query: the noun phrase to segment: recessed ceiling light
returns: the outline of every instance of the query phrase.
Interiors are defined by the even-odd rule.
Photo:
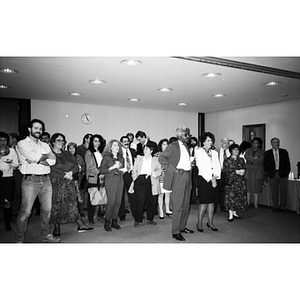
[[[270,86],[274,86],[279,85],[282,83],[278,81],[279,82],[272,81],[270,82],[263,83],[265,84],[263,85]]]
[[[131,98],[126,100],[129,100],[127,101],[134,102],[138,102],[141,100],[137,98]]]
[[[206,73],[201,75],[204,77],[211,78],[222,76],[221,75],[220,73]]]
[[[183,106],[187,106],[188,104],[189,103],[181,102],[176,105]]]
[[[7,68],[2,68],[1,67],[0,72],[10,74],[18,73],[18,71],[16,70],[11,69]]]
[[[9,89],[11,87],[4,85],[0,85],[0,89]]]
[[[280,96],[285,97],[289,96],[287,95],[289,94],[283,94]]]
[[[161,88],[157,90],[160,92],[169,92],[174,90],[171,88],[163,87],[165,88]]]
[[[133,59],[124,59],[126,60],[122,60],[121,63],[122,64],[128,66],[136,66],[142,64],[142,61]]]
[[[74,96],[83,96],[83,94],[76,92],[72,92],[70,93],[69,94],[69,95]]]
[[[219,109],[224,108],[222,106],[218,106]]]
[[[227,95],[219,93],[217,94],[212,95],[212,97],[223,97]]]
[[[106,82],[106,81],[98,79],[93,79],[88,81],[90,82],[88,83],[97,84],[105,84]]]

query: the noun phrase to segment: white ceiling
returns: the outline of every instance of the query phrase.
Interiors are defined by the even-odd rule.
[[[0,89],[0,97],[73,102],[139,108],[145,108],[191,112],[211,112],[281,101],[300,99],[300,83],[299,79],[280,76],[194,61],[171,57],[133,57],[142,61],[140,66],[123,66],[120,61],[129,57],[2,57],[0,61],[0,68],[8,68],[18,70],[18,74],[8,74],[0,73],[0,85],[5,85],[11,87],[7,89]],[[262,66],[275,68],[300,73],[300,57],[223,57],[221,58]],[[201,75],[209,72],[221,73],[221,77],[211,78],[206,78]],[[89,84],[89,80],[98,78],[107,82],[101,85]],[[281,81],[281,86],[267,86],[263,84],[270,81]],[[173,88],[173,92],[158,92],[157,89],[167,87]],[[69,96],[70,91],[82,93],[82,97]],[[221,98],[211,97],[217,93],[222,93],[227,95]],[[139,98],[141,102],[128,102],[128,98]],[[188,106],[177,106],[178,102],[187,102]]]

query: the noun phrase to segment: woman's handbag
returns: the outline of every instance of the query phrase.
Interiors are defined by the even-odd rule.
[[[105,187],[100,187],[99,189],[96,187],[90,187],[92,188],[88,188],[88,190],[90,197],[91,204],[95,206],[98,205],[102,205],[107,204],[107,196]]]

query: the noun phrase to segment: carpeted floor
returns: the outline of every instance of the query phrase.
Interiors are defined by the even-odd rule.
[[[247,211],[238,212],[242,219],[227,222],[228,213],[221,211],[216,212],[214,224],[220,231],[214,232],[206,227],[206,216],[203,224],[204,232],[200,233],[196,229],[197,215],[198,205],[192,205],[187,227],[195,231],[195,234],[183,234],[186,239],[186,243],[300,243],[300,215],[290,211],[286,213],[273,213],[272,208],[261,206],[257,209],[251,208]],[[134,228],[132,216],[129,214],[124,222],[119,222],[122,228],[121,230],[117,230],[113,229],[112,232],[106,232],[103,227],[104,222],[103,218],[96,222],[96,226],[93,232],[83,233],[77,233],[77,223],[72,223],[61,225],[61,243],[181,243],[172,238],[171,231],[171,218],[165,217],[162,221],[156,215],[157,226],[150,225],[145,222],[138,228]],[[24,243],[39,243],[40,233],[39,217],[33,214],[30,219],[28,229]],[[15,218],[12,224],[13,230],[9,232],[5,232],[3,220],[0,223],[0,243],[14,243],[14,238]],[[84,218],[85,223],[87,218]]]

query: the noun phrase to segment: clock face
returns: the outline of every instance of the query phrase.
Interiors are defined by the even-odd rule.
[[[82,120],[83,124],[88,125],[92,123],[93,119],[92,115],[89,113],[84,113],[81,117],[81,122]]]

